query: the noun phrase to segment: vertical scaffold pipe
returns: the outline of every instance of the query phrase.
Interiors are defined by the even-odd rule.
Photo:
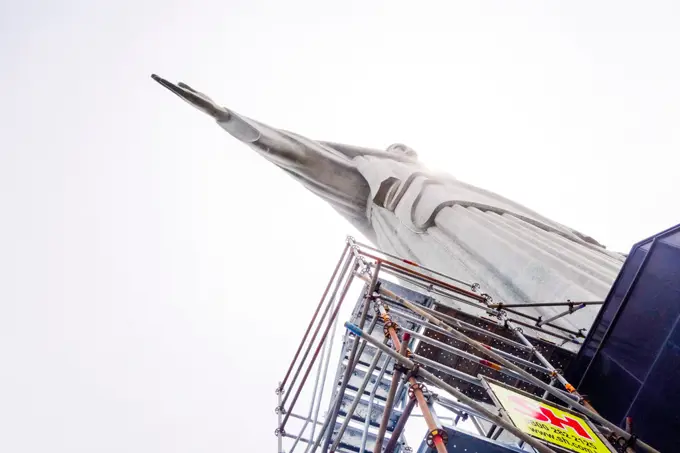
[[[411,389],[425,420],[429,430],[428,436],[431,440],[438,453],[448,453],[445,445],[444,432],[438,425],[429,406],[421,388],[421,385],[414,376],[409,376],[408,380],[411,386]],[[384,324],[385,333],[391,338],[394,348],[400,351],[404,349],[402,355],[409,356],[411,352],[403,346],[407,344],[411,337],[408,333],[404,335],[404,341],[402,345],[396,330],[397,325],[392,320],[386,309],[386,305],[378,304],[378,308]]]
[[[347,411],[345,418],[337,434],[337,436],[330,449],[331,452],[335,452],[348,426],[353,415],[361,401],[361,399],[366,388],[371,379],[373,372],[382,356],[382,351],[377,351],[367,371],[365,376],[356,393],[356,395],[350,407]],[[366,415],[370,420],[370,412]]]
[[[518,326],[513,326],[512,322],[508,320],[508,325],[512,328],[515,334],[526,346],[530,347],[533,354],[544,366],[550,370],[552,379],[557,380],[567,391],[575,396],[585,405],[591,410],[595,411],[590,404],[583,398],[573,385],[568,382],[562,375],[538,350],[526,337]],[[546,388],[546,393],[549,393]]]
[[[370,425],[370,415],[372,411],[373,402],[377,391],[383,378],[391,359],[389,357],[385,357],[385,360],[383,364],[380,372],[377,377],[375,385],[374,385],[370,394],[369,399],[367,411],[368,416],[365,419],[364,426],[362,434],[360,452],[364,452],[366,448],[366,443]]]
[[[411,399],[406,405],[401,415],[385,448],[384,453],[393,453],[396,447],[400,437],[404,429],[406,423],[411,413],[417,402],[415,399]]]
[[[321,443],[322,439],[325,439],[325,435],[331,422],[331,417],[327,414],[320,430],[320,432],[313,444],[308,445],[304,453],[314,453]],[[363,341],[356,354],[357,356],[353,362],[348,362],[348,366],[354,369],[358,363],[367,343]],[[345,389],[341,387],[335,395],[329,405],[331,409],[335,407],[336,403],[340,398]],[[377,317],[374,317],[368,327],[368,334],[371,334],[377,322]],[[338,372],[333,382],[336,383],[340,382],[340,365],[338,368]],[[340,364],[344,360],[341,356]],[[359,339],[355,340],[359,342]]]
[[[277,453],[284,453],[283,448],[283,433],[280,429],[277,432]],[[281,426],[282,417],[282,413],[280,411],[277,415],[278,419],[278,425]],[[280,407],[281,398],[281,394],[279,391],[278,393],[279,407]],[[280,383],[279,388],[281,388],[281,384]]]
[[[327,373],[329,368],[331,352],[335,340],[338,321],[337,317],[333,323],[333,327],[328,341],[324,343],[324,347],[319,365],[315,382],[313,395],[308,416],[298,434],[288,453],[293,453],[305,430],[309,422],[313,422],[311,430],[310,439],[314,438],[323,392],[325,386]],[[312,419],[312,411],[314,408],[314,414]],[[323,367],[323,373],[320,377],[320,375]],[[318,393],[319,398],[315,398]]]
[[[350,267],[356,261],[352,255],[350,255],[343,266],[340,279],[338,281],[315,330],[295,373],[291,381],[290,386],[283,397],[279,409],[282,410],[292,391],[299,375],[318,335],[324,321],[332,305],[338,290],[342,285],[342,278]],[[353,272],[348,281],[352,281]],[[329,322],[326,332],[330,326]],[[282,389],[283,385],[279,388]],[[301,385],[299,391],[302,388]]]
[[[298,399],[315,362],[332,326],[333,322],[337,316],[342,305],[348,290],[354,278],[354,272],[351,272],[343,288],[338,302],[331,316],[319,342],[315,350],[312,358],[307,368],[300,384],[291,402],[289,407],[286,411],[282,423],[279,427],[280,430],[283,430]],[[280,408],[283,409],[283,402]]]
[[[413,398],[407,403],[396,425],[385,449],[385,453],[392,453],[395,448],[400,437],[403,436],[403,431],[406,423],[417,401]],[[399,346],[399,354],[406,356],[408,352],[408,345],[410,338],[408,333],[404,335],[402,343]],[[382,439],[380,443],[382,446]],[[399,388],[401,388],[400,384]]]
[[[627,440],[631,439],[631,435],[624,430],[604,418],[593,410],[583,406],[554,387],[551,387],[547,384],[501,356],[487,349],[479,342],[454,329],[441,320],[439,317],[428,313],[420,307],[413,303],[399,296],[391,291],[381,288],[380,292],[386,296],[397,300],[411,310],[429,320],[438,326],[443,328],[453,335],[459,340],[465,342],[474,348],[492,358],[501,364],[521,374],[534,385],[548,392],[553,396],[583,414]],[[636,438],[636,445],[645,450],[651,453],[661,453],[648,444]]]
[[[297,360],[306,340],[319,313],[323,303],[337,275],[341,265],[346,256],[350,246],[348,242],[344,248],[341,256],[337,263],[325,289],[320,299],[312,318],[309,323],[290,365],[283,379],[278,388],[278,391],[281,392],[286,384],[294,365]]]
[[[333,426],[338,414],[342,401],[342,396],[346,388],[353,370],[353,364],[359,347],[360,339],[358,339],[353,343],[348,362],[348,365],[345,371],[338,395],[337,401],[336,401],[332,411],[329,415],[331,420],[327,427],[327,431],[322,450],[323,453],[327,453],[333,431]],[[364,302],[364,306],[359,321],[359,325],[363,326],[367,317],[369,308],[373,299],[380,270],[382,264],[381,261],[376,261],[374,272],[367,289]],[[354,275],[353,271],[350,280]],[[358,257],[355,254],[355,259]]]
[[[539,453],[556,453],[554,450],[518,429],[507,419],[502,418],[452,386],[428,371],[422,368],[418,368],[416,373],[435,385],[439,388],[449,393],[455,398],[468,405],[474,410],[478,412],[491,422],[504,427],[513,434],[530,445]],[[409,370],[412,371],[416,368],[416,364],[411,360],[396,352],[365,333],[356,326],[346,321],[345,327],[356,335],[366,339],[370,344],[378,348]]]
[[[395,366],[384,409],[379,427],[373,452],[377,453],[381,452],[387,426],[389,419],[394,403],[395,394],[402,376],[402,372],[398,366]],[[398,352],[405,355],[406,351],[407,343],[404,342]]]

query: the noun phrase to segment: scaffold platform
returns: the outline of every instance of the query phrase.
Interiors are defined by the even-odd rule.
[[[475,282],[464,282],[349,239],[277,391],[278,453],[349,452],[396,453],[418,451],[489,453],[532,451],[541,453],[642,451],[657,452],[654,448],[602,417],[566,379],[563,372],[574,360],[574,353],[563,347],[567,343],[582,344],[584,330],[570,331],[552,323],[552,319],[531,319],[523,314],[521,305],[507,306],[496,300]],[[597,301],[552,301],[543,303],[565,308],[557,317],[566,316],[583,306]],[[361,288],[358,300],[345,321],[339,318],[352,287]]]

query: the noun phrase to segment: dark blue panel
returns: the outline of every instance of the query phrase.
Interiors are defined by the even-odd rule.
[[[680,225],[634,246],[606,300],[594,327],[586,340],[586,344],[577,358],[580,362],[572,369],[571,380],[581,383],[578,389],[587,394],[597,410],[611,421],[621,424],[626,416],[633,417],[634,433],[661,451],[680,452],[680,332]],[[603,327],[608,326],[606,333],[602,335]]]
[[[616,328],[612,330],[603,351],[615,360],[640,380],[644,380],[663,344],[667,339],[677,317],[680,313],[680,293],[677,288],[680,284],[680,249],[658,242],[645,263],[645,268],[631,292],[624,308],[617,321]]]
[[[634,377],[605,353],[600,353],[593,361],[587,374],[584,378],[579,390],[586,395],[589,400],[601,415],[614,423],[619,424],[625,419],[631,401],[633,401],[641,386],[641,382]],[[608,385],[602,385],[605,381]]]
[[[567,371],[567,377],[575,383],[579,383],[587,368],[600,346],[604,337],[621,305],[621,304],[644,260],[651,244],[651,240],[632,250],[607,297],[606,303],[599,312],[587,337],[575,360]]]
[[[677,405],[680,400],[680,386],[678,382],[680,371],[680,346],[670,342],[665,344],[655,366],[636,399],[629,414],[632,418],[636,434],[642,439],[646,439],[649,443],[662,452],[680,452],[680,412]],[[676,336],[680,337],[680,329],[675,328]]]
[[[660,241],[666,244],[671,245],[678,247],[680,247],[680,231],[676,231],[678,232],[673,232],[664,236],[664,237],[660,238]]]
[[[515,453],[527,453],[516,447],[486,438],[448,428],[444,428],[449,436],[449,440],[447,444],[447,452],[450,453]],[[416,453],[427,453],[436,452],[436,450],[429,448],[423,441]]]

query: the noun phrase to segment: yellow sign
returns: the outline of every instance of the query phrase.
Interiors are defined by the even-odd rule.
[[[578,453],[610,453],[610,449],[601,441],[584,419],[550,405],[525,396],[490,382],[489,385],[516,427],[525,433],[539,439],[564,449]]]

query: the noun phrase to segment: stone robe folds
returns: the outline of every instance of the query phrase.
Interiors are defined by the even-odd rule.
[[[153,78],[195,107],[213,117],[222,128],[289,174],[308,189],[328,202],[378,248],[464,281],[479,283],[482,292],[490,294],[495,302],[514,303],[581,301],[604,300],[624,260],[624,256],[608,251],[594,240],[499,195],[465,183],[445,174],[432,173],[421,164],[413,151],[402,145],[394,145],[384,151],[311,140],[296,134],[276,129],[237,114],[214,103],[211,99],[183,84],[175,85],[157,76]],[[599,309],[600,305],[592,305],[559,319],[554,323],[571,330],[589,329]],[[520,309],[526,314],[546,319],[565,311],[566,307],[531,307]],[[476,315],[484,313],[450,299],[437,297],[442,303]],[[570,343],[564,346],[575,351],[579,345]],[[555,338],[538,335],[551,341]]]

